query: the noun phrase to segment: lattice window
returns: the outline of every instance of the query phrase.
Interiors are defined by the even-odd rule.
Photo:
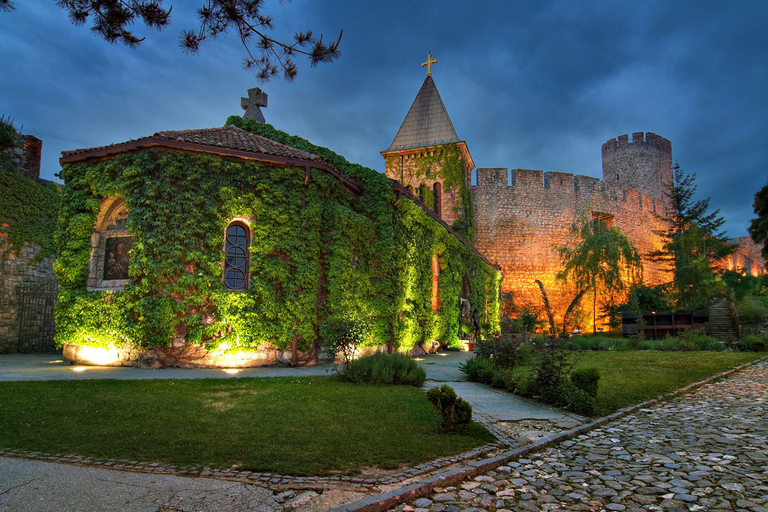
[[[247,289],[249,280],[249,246],[250,244],[248,227],[238,222],[229,225],[226,230],[225,243],[224,280],[226,288],[232,290],[243,290]]]

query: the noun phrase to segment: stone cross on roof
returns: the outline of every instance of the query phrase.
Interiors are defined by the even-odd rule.
[[[243,119],[253,119],[260,123],[265,123],[265,119],[259,107],[266,107],[268,95],[259,88],[254,88],[248,89],[248,98],[241,97],[241,108],[247,111],[243,115]]]

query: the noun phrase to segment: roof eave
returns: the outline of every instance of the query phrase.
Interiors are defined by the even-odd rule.
[[[79,152],[62,152],[60,164],[64,164],[97,159],[101,159],[135,150],[158,148],[164,148],[239,158],[278,166],[295,167],[309,167],[327,172],[341,181],[347,189],[358,195],[362,195],[364,189],[335,169],[320,160],[289,158],[216,146],[203,145],[153,136],[147,138],[104,147],[96,148]]]

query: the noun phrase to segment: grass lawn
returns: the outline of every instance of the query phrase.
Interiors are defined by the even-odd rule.
[[[766,356],[766,353],[744,352],[707,352],[701,351],[683,352],[633,351],[589,351],[581,353],[576,368],[591,367],[598,368],[601,374],[596,401],[596,411],[598,415],[606,415],[624,407],[637,404],[686,386],[750,361]]]
[[[435,414],[423,391],[409,386],[387,387],[345,384],[329,377],[285,378],[198,379],[121,381],[111,380],[29,382],[0,382],[0,444],[2,448],[163,463],[195,467],[206,466],[295,475],[353,474],[366,465],[392,470],[402,463],[411,464],[461,452],[494,440],[481,425],[473,424],[461,435],[440,435]]]

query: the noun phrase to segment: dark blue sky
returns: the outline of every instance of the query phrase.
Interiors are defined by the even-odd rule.
[[[244,54],[234,36],[207,44],[199,56],[183,55],[177,43],[180,30],[196,28],[194,8],[203,0],[164,2],[174,5],[171,27],[160,33],[135,27],[138,34],[148,36],[138,50],[111,45],[93,36],[87,27],[74,27],[52,0],[16,0],[17,11],[0,14],[0,112],[44,141],[43,176],[53,180],[61,151],[121,142],[160,131],[221,126],[230,114],[241,115],[240,99],[249,87],[261,86],[269,95],[269,107],[263,110],[267,122],[375,169],[384,169],[380,151],[389,146],[426,75],[421,65],[430,50],[439,61],[432,74],[459,136],[466,141],[478,167],[528,168],[601,176],[600,145],[616,135],[649,130],[672,140],[674,158],[687,171],[696,173],[700,197],[712,196],[712,207],[721,209],[730,236],[745,236],[755,192],[768,182],[768,3],[763,0],[722,1],[532,1],[298,0],[291,3],[268,2],[268,12],[274,15],[277,37],[288,40],[295,31],[310,29],[334,39],[343,28],[342,59],[313,69],[301,60],[295,83],[278,80],[262,85],[240,66]]]

